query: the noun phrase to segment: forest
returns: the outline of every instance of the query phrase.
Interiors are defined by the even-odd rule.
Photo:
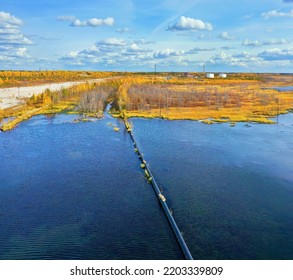
[[[46,70],[44,71],[0,71],[0,88],[9,87],[28,86],[41,84],[48,83],[70,81],[80,81],[85,80],[102,78],[111,77],[118,74],[114,72],[108,72],[86,71],[61,71]]]

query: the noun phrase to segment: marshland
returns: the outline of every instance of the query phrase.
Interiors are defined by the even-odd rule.
[[[125,118],[130,124],[139,146],[154,174],[192,254],[195,259],[292,259],[293,245],[292,233],[293,163],[293,113],[292,75],[239,73],[228,74],[226,78],[207,79],[203,73],[120,73],[62,72],[56,73],[48,71],[43,73],[2,73],[2,88],[70,81],[85,81],[80,84],[54,91],[49,88],[39,94],[32,94],[24,98],[15,106],[1,109],[0,158],[1,189],[0,196],[0,259],[179,259],[184,258],[153,191],[145,178],[124,125]],[[279,87],[290,90],[280,92]],[[91,79],[104,79],[97,82]]]

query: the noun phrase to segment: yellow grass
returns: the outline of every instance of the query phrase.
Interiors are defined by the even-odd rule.
[[[278,92],[268,87],[280,85],[291,85],[291,78],[278,75],[233,74],[229,79],[218,79],[210,80],[202,78],[198,79],[183,78],[178,75],[169,80],[163,75],[156,77],[149,75],[137,75],[133,73],[115,80],[119,88],[118,94],[110,100],[117,104],[116,108],[112,107],[112,116],[126,119],[130,117],[161,118],[172,120],[198,120],[208,124],[227,122],[233,123],[238,122],[274,123],[269,119],[279,114],[284,114],[293,108],[293,92]],[[49,91],[41,98],[29,99],[27,105],[0,111],[0,120],[14,115],[15,119],[2,126],[3,131],[9,130],[22,121],[39,114],[54,114],[62,112],[75,113],[75,108],[82,93],[91,89],[89,85],[81,85],[76,88],[76,95],[70,98],[64,97],[65,99],[52,105],[52,95]],[[147,85],[141,93],[129,93],[133,85]],[[100,117],[103,112],[95,112],[93,117]],[[63,79],[64,73],[57,73],[59,78]],[[65,73],[68,75],[73,73]]]
[[[0,87],[25,86],[37,85],[40,84],[56,82],[73,81],[77,81],[101,78],[112,77],[119,73],[109,72],[85,71],[65,71],[59,70],[61,71],[56,70],[52,71],[0,71]]]
[[[270,124],[274,122],[268,118],[275,116],[269,112],[261,112],[253,113],[249,108],[245,109],[243,108],[238,111],[232,108],[224,108],[217,110],[203,108],[199,107],[200,108],[171,108],[159,110],[160,109],[154,109],[147,111],[133,111],[127,112],[127,117],[158,118],[173,120],[200,120],[208,124],[219,122],[253,122],[266,123]]]
[[[2,125],[1,130],[3,131],[7,131],[12,129],[21,122],[30,118],[37,115],[46,114],[56,114],[62,112],[66,110],[67,111],[74,110],[75,106],[74,102],[67,101],[63,101],[53,106],[49,105],[46,105],[39,108],[29,107],[31,106],[26,106],[20,107],[18,111],[14,114],[16,118]]]
[[[7,131],[12,129],[18,124],[23,121],[28,119],[35,115],[40,114],[43,108],[36,108],[38,109],[33,109],[22,114],[11,121],[7,123],[4,124],[1,128],[2,131]]]
[[[126,117],[161,118],[172,120],[199,120],[208,124],[226,122],[252,122],[265,123],[269,124],[274,123],[270,118],[286,113],[293,108],[293,91],[289,92],[279,92],[269,88],[272,84],[262,82],[255,80],[249,80],[245,81],[244,80],[216,80],[200,82],[200,84],[189,84],[188,82],[180,84],[172,84],[170,81],[166,84],[156,88],[143,88],[143,94],[137,94],[133,93],[127,98],[128,102],[132,102],[126,113]],[[288,82],[282,81],[283,85],[288,85]],[[186,106],[182,106],[182,99],[184,100]],[[166,102],[173,104],[166,107]],[[201,96],[201,99],[196,100],[197,96]],[[274,86],[276,86],[276,81],[274,80]],[[188,95],[184,97],[185,92]],[[164,101],[162,106],[161,100]]]

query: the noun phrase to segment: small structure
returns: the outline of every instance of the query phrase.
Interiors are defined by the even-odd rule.
[[[228,75],[224,73],[220,73],[219,76],[221,78],[226,78],[227,76]]]
[[[206,79],[207,78],[213,79],[214,77],[214,73],[207,73],[206,75]]]

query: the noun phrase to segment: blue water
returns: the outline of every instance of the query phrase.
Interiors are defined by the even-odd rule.
[[[23,123],[10,132],[0,133],[0,259],[179,259],[183,257],[152,189],[145,181],[141,173],[139,162],[128,134],[124,132],[122,123],[108,117],[95,122],[79,123],[71,123],[76,116],[59,115],[51,118],[39,116]],[[113,131],[113,126],[108,126],[109,121],[122,129],[118,133]]]
[[[167,197],[168,203],[194,257],[200,259],[293,259],[293,118],[293,114],[279,116],[279,125],[246,124],[238,123],[235,127],[231,127],[227,124],[206,125],[199,122],[189,121],[178,121],[133,119],[134,132],[141,149],[163,189],[163,193]]]
[[[150,185],[146,183],[141,172],[139,160],[133,150],[133,145],[121,122],[108,117],[94,122],[73,123],[74,116],[59,115],[51,118],[39,116],[22,123],[14,130],[0,134],[0,259],[183,259],[182,254],[168,223]],[[135,137],[167,199],[179,227],[195,259],[293,259],[293,114],[279,116],[279,125],[247,124],[239,123],[234,127],[224,124],[207,125],[194,121],[179,121],[132,119]],[[121,128],[119,132],[114,132],[110,122]]]
[[[293,91],[293,86],[282,86],[280,87],[275,87],[273,88],[279,91]]]

